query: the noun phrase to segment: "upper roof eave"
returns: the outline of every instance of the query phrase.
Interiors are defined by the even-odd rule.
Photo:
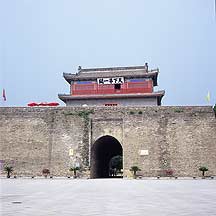
[[[117,73],[116,71],[114,72],[96,73],[86,73],[82,74],[81,72],[75,74],[69,73],[65,73],[64,71],[63,76],[64,78],[70,85],[71,81],[87,81],[94,80],[98,78],[106,78],[118,76],[122,76],[126,78],[152,78],[154,83],[154,86],[157,86],[157,79],[159,71],[159,69],[154,69],[156,70],[151,70],[148,72],[137,71],[133,72],[124,71]]]

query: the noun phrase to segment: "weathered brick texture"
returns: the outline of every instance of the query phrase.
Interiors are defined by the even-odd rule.
[[[131,108],[121,107],[74,108],[70,107],[44,108],[37,107],[35,108],[16,108],[0,108],[0,140],[1,152],[0,159],[2,164],[12,164],[15,170],[15,174],[22,175],[41,175],[42,168],[49,168],[52,175],[64,176],[69,174],[68,168],[78,160],[84,169],[89,165],[89,154],[91,147],[97,139],[105,135],[110,135],[116,138],[121,144],[123,148],[124,172],[124,176],[129,175],[130,166],[137,165],[142,169],[141,174],[145,176],[152,176],[163,175],[165,170],[170,169],[174,170],[174,175],[181,176],[197,176],[202,174],[198,171],[199,166],[206,165],[209,169],[206,175],[216,175],[216,119],[211,107],[129,107]],[[148,150],[150,155],[140,156],[139,150]],[[69,156],[69,148],[74,150],[74,156]]]

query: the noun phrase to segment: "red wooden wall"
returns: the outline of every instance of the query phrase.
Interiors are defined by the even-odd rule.
[[[122,84],[121,85],[121,89],[115,89],[115,85],[113,84],[101,84],[93,83],[83,84],[75,83],[71,85],[71,94],[76,95],[88,95],[107,94],[119,94],[138,93],[151,93],[153,90],[153,84],[152,80],[146,80],[148,81],[136,82],[126,82]]]

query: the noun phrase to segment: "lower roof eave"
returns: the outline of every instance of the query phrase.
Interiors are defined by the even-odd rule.
[[[60,94],[58,95],[59,99],[60,99],[65,102],[65,101],[70,100],[78,100],[89,99],[87,100],[96,99],[112,99],[117,98],[115,99],[122,98],[149,98],[153,97],[154,98],[156,97],[161,99],[164,96],[165,92],[166,91],[158,91],[160,92],[147,93],[125,94],[112,94],[94,95],[74,95]]]

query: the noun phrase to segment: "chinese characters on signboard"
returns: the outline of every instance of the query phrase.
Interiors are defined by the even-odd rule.
[[[120,84],[124,83],[124,77],[115,77],[113,78],[98,78],[97,81],[98,84]]]

